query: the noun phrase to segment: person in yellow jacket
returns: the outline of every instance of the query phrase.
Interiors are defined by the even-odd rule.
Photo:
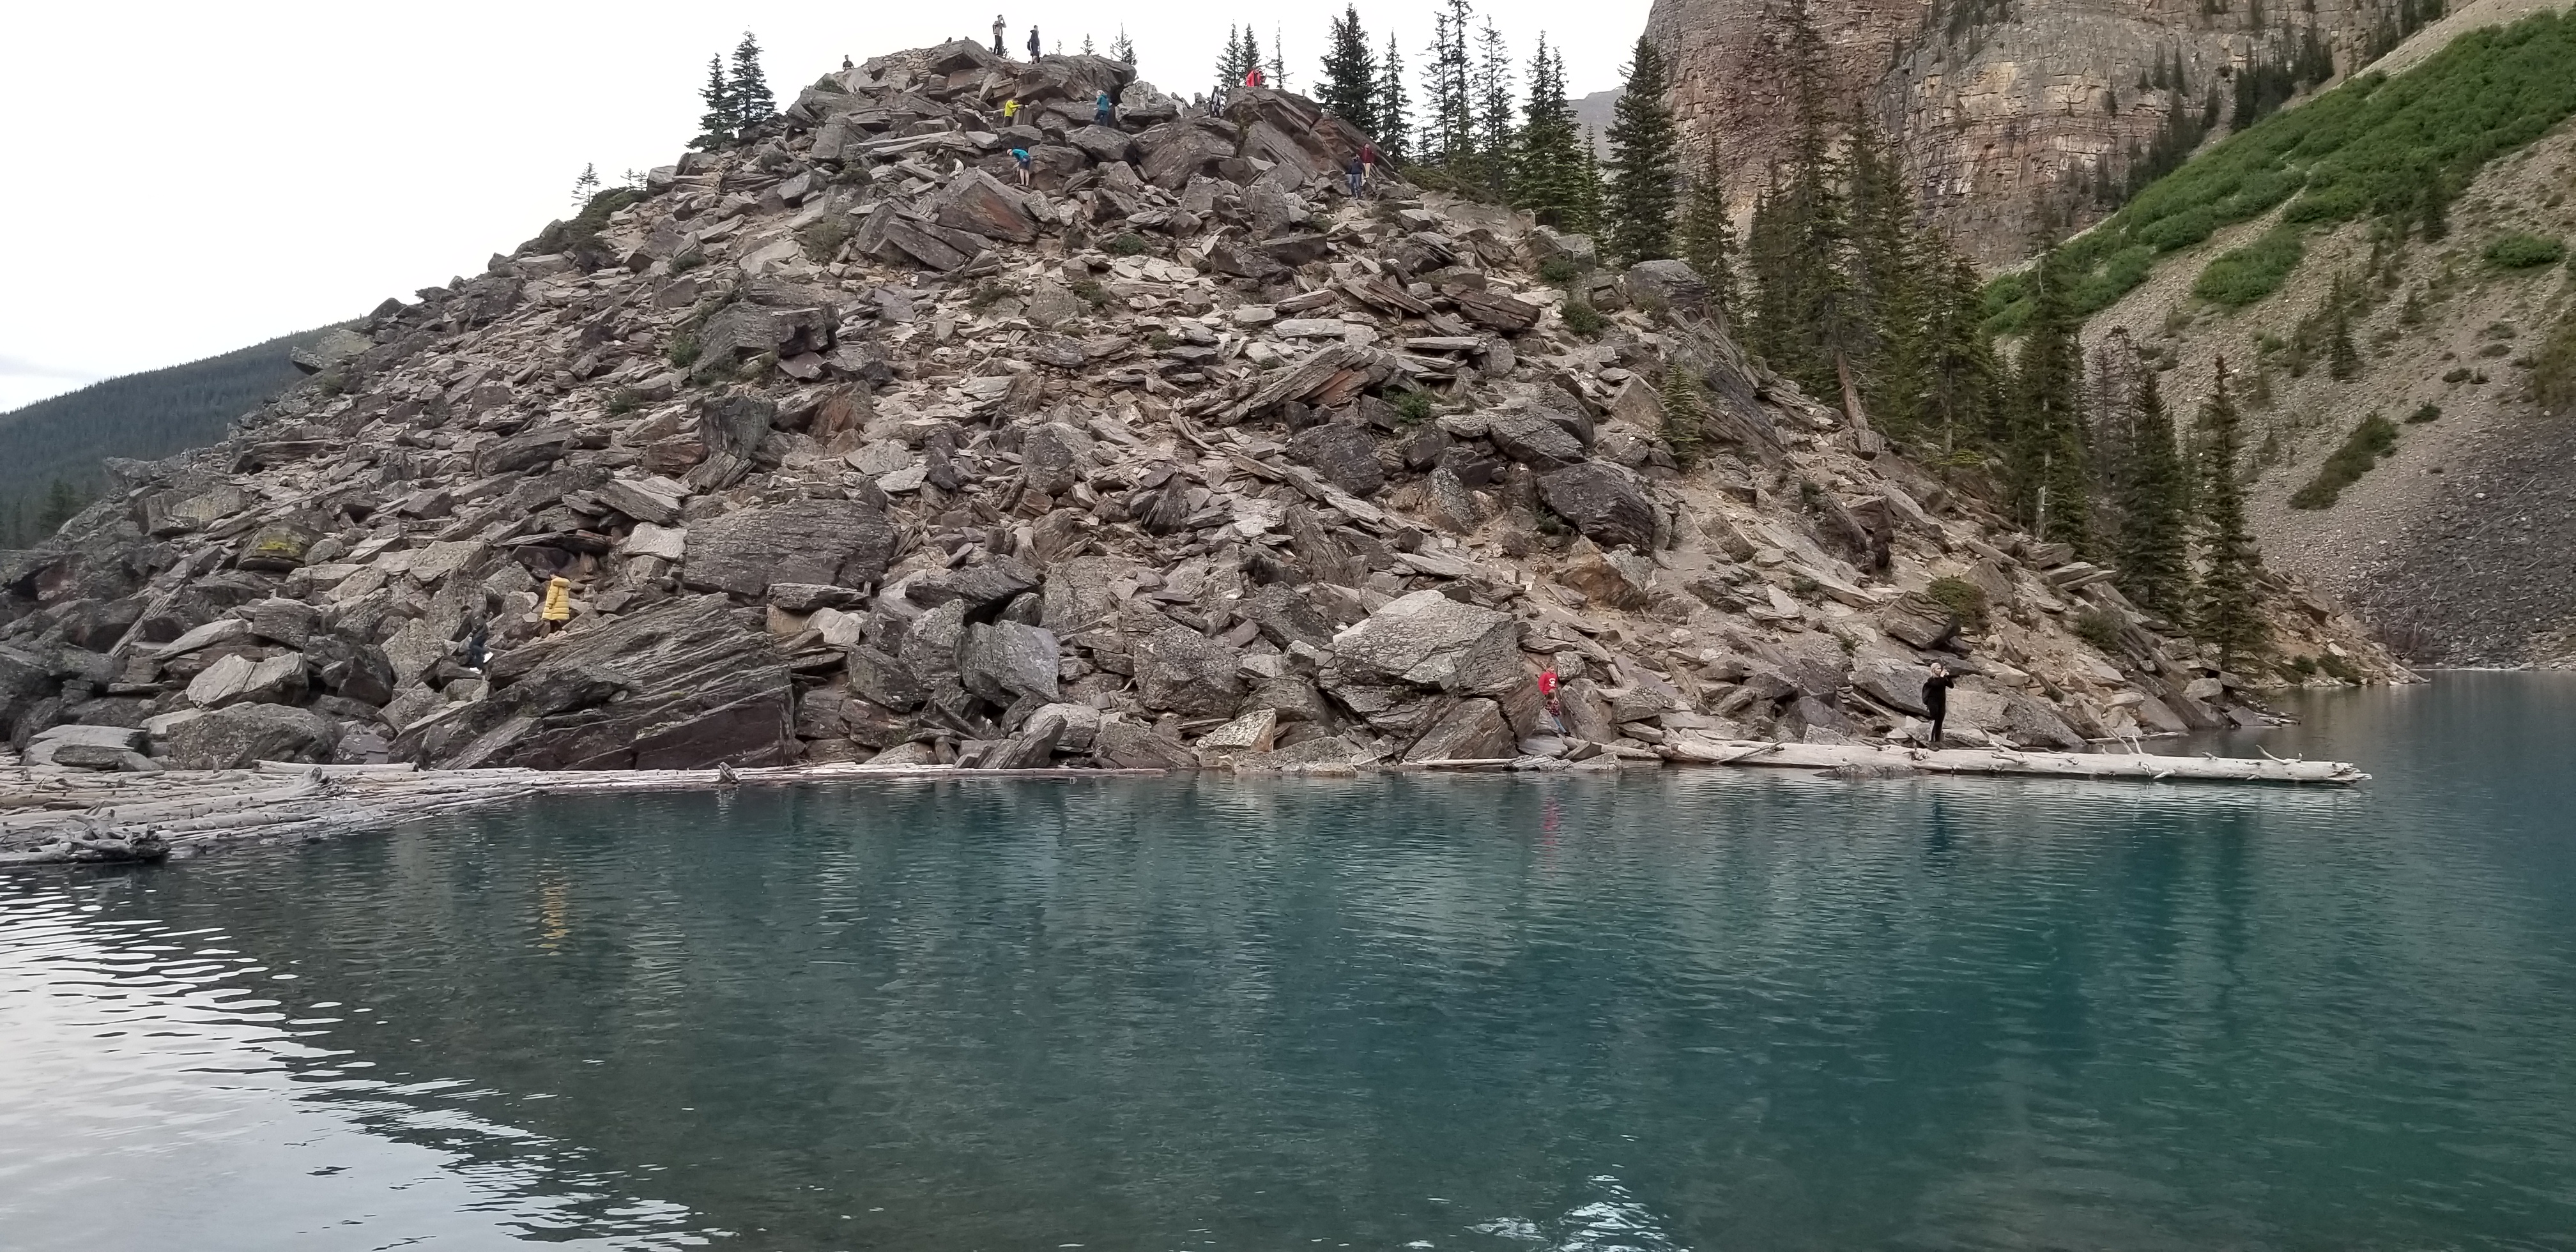
[[[540,616],[542,634],[549,635],[561,628],[573,614],[570,599],[571,584],[569,579],[559,574],[550,579],[546,586]]]

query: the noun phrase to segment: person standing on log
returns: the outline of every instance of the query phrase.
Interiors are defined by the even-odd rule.
[[[1922,699],[1931,720],[1929,745],[1936,750],[1940,747],[1946,715],[1947,694],[1955,680],[1944,663],[1935,662],[1930,667],[1930,674],[1922,689]]]
[[[542,635],[551,635],[564,626],[572,615],[570,600],[571,582],[565,576],[558,574],[550,579],[546,586],[540,615]]]

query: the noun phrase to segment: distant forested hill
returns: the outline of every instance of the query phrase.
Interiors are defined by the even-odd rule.
[[[317,337],[318,330],[286,336],[190,363],[110,379],[0,415],[0,547],[22,547],[51,532],[67,511],[94,497],[105,485],[100,463],[105,457],[157,458],[220,440],[229,423],[299,377],[288,358],[290,350]]]

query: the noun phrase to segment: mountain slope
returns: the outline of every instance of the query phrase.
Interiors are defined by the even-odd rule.
[[[1646,29],[1674,66],[1673,104],[1686,130],[1723,139],[1731,201],[1749,204],[1786,150],[1797,121],[1792,13],[1803,6],[1819,36],[1821,97],[1838,113],[1860,107],[1896,145],[1924,209],[1978,264],[1997,268],[2024,260],[2034,239],[2086,225],[2103,215],[2165,137],[2213,112],[2222,125],[2237,114],[2240,87],[2256,84],[2263,108],[2288,93],[2293,66],[2349,76],[2441,12],[2439,0],[2308,0],[2299,5],[2093,0],[1656,0]]]
[[[2250,506],[2268,560],[2333,592],[2414,661],[2445,664],[2551,664],[2576,650],[2576,457],[2576,420],[2543,412],[2528,398],[2529,365],[2576,304],[2576,278],[2563,263],[2513,264],[2547,255],[2529,240],[2576,246],[2576,123],[2562,122],[2535,141],[2480,164],[2448,207],[2448,237],[2427,241],[2419,220],[2400,241],[2386,219],[2359,218],[2305,233],[2301,259],[2272,292],[2236,307],[2197,296],[2211,262],[2271,237],[2282,209],[2218,231],[2205,243],[2173,253],[2136,288],[2090,319],[2087,344],[2164,369],[2167,397],[2204,395],[2222,355],[2237,373],[2239,389],[2270,397],[2248,412]],[[2331,336],[2340,320],[2356,350],[2351,378],[2333,377]],[[2386,452],[2365,452],[2379,426],[2387,423]],[[2319,479],[2346,444],[2341,472]],[[2362,471],[2338,490],[2327,489],[2355,467]]]
[[[2033,542],[1745,358],[1679,262],[1586,273],[1591,247],[1508,212],[1395,187],[1373,204],[1343,197],[1337,172],[1360,138],[1300,96],[1245,88],[1221,118],[1195,115],[1098,57],[1012,62],[960,42],[876,59],[806,91],[778,124],[736,152],[690,155],[417,305],[380,309],[321,382],[298,385],[215,449],[116,469],[128,489],[0,566],[0,715],[22,746],[61,723],[134,728],[163,760],[211,768],[271,757],[573,768],[851,760],[1348,770],[1367,763],[1531,755],[1558,769],[1653,760],[1683,739],[1753,735],[1822,743],[1917,736],[1926,662],[1962,667],[1949,731],[1973,744],[2062,746],[2262,720],[2248,677],[2129,605],[2100,570]],[[2404,676],[2328,604],[2283,583],[2269,601],[2279,646],[2360,678]],[[1130,132],[1087,124],[1094,90],[1116,93]],[[1542,714],[1541,666],[1563,675],[1563,726]],[[1543,261],[1575,261],[1567,289],[1536,277]],[[542,615],[555,575],[568,620],[555,631]],[[1011,148],[1032,153],[1031,188],[1019,188]],[[990,102],[1027,106],[1004,128]]]
[[[314,340],[320,331],[282,337],[201,360],[101,381],[0,415],[0,498],[19,499],[39,494],[57,477],[93,492],[103,481],[99,462],[106,457],[154,459],[221,439],[229,422],[253,410],[302,376],[288,361],[289,352]]]

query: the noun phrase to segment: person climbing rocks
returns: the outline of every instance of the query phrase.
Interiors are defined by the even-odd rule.
[[[998,56],[1008,56],[1005,44],[1006,23],[1003,15],[997,13],[992,26],[992,52]]]
[[[1380,162],[1379,153],[1372,142],[1364,140],[1358,159],[1362,169],[1362,188],[1373,191],[1375,185],[1374,170]]]
[[[1930,667],[1930,675],[1922,687],[1922,699],[1931,720],[1928,744],[1936,750],[1940,747],[1946,715],[1947,694],[1955,680],[1945,664],[1935,662]]]
[[[1005,127],[1013,124],[1022,108],[1021,102],[1015,97],[1007,99],[1002,109],[1002,116]]]
[[[1563,716],[1558,694],[1560,682],[1555,663],[1551,660],[1538,677],[1538,687],[1551,732],[1561,737],[1564,733]]]
[[[542,635],[551,635],[564,626],[573,614],[570,600],[571,582],[567,577],[557,573],[546,584],[540,616]]]
[[[1114,103],[1109,93],[1103,88],[1097,92],[1095,98],[1094,125],[1107,127],[1113,125]]]
[[[480,676],[489,662],[488,640],[489,636],[489,621],[487,617],[477,617],[462,647],[464,667],[470,672]]]
[[[1345,170],[1349,194],[1352,199],[1356,200],[1362,197],[1366,173],[1364,164],[1358,156],[1353,156],[1346,165]]]
[[[1019,183],[1024,189],[1031,188],[1033,174],[1031,154],[1025,148],[1011,148],[1010,155],[1014,161]]]
[[[1029,56],[1032,61],[1039,59],[1041,55],[1041,45],[1038,27],[1033,24],[1029,30],[1027,43]]]

